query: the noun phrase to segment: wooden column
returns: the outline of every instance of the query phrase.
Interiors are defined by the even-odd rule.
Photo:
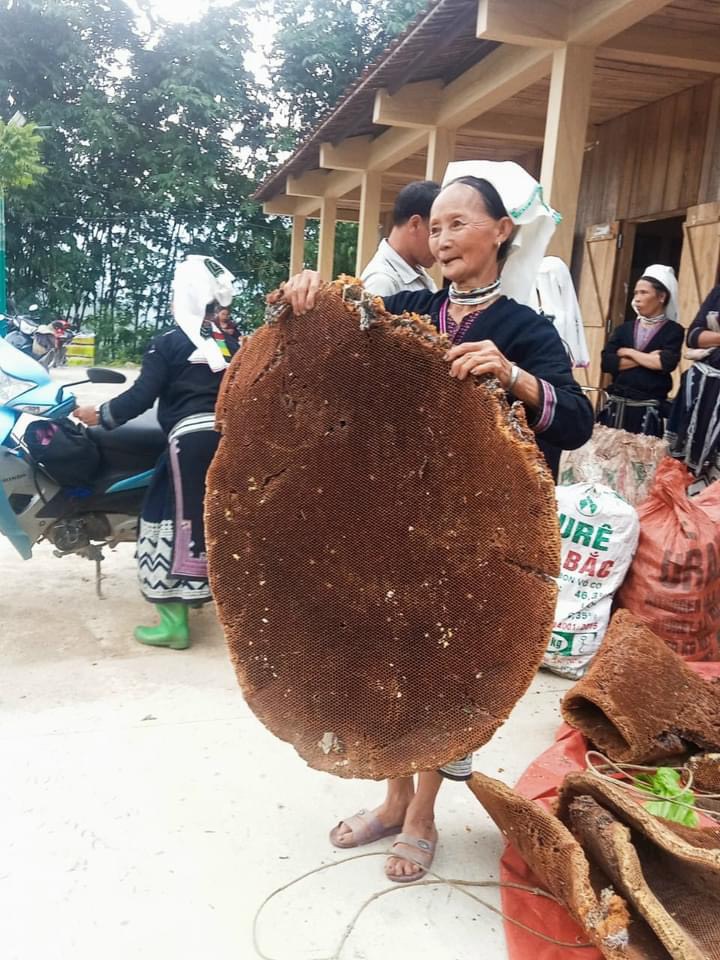
[[[337,208],[336,198],[322,197],[320,207],[320,221],[317,268],[323,281],[333,280],[334,252]]]
[[[294,216],[292,225],[289,275],[292,276],[302,271],[304,267],[304,255],[306,218],[303,216]]]
[[[550,243],[547,253],[559,256],[569,264],[572,250],[588,122],[595,50],[590,48],[570,44],[554,52],[541,171],[541,179],[546,199],[564,216]]]
[[[454,158],[456,134],[456,130],[442,127],[434,127],[429,132],[426,165],[426,179],[442,183],[447,166]],[[428,271],[438,287],[442,286],[443,279],[440,268],[437,264]]]
[[[454,159],[456,130],[442,127],[434,127],[429,130],[425,179],[441,182],[448,164]]]
[[[380,207],[381,203],[382,173],[378,172],[364,172],[362,176],[360,210],[355,272],[358,277],[376,251],[379,240]]]

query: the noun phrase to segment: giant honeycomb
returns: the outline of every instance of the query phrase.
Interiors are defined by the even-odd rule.
[[[313,310],[297,317],[283,303],[234,357],[218,400],[217,419],[222,438],[207,480],[206,524],[210,581],[238,681],[249,706],[270,731],[293,746],[310,766],[344,777],[387,778],[435,768],[486,744],[525,691],[542,659],[553,621],[560,548],[553,485],[518,403],[510,407],[496,381],[451,379],[444,356],[448,344],[425,319],[412,315],[392,316],[355,281],[343,278],[323,287]]]

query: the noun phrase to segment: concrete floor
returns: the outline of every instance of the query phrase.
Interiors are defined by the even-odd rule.
[[[3,540],[0,553],[4,629],[0,643],[0,955],[7,960],[255,960],[251,922],[265,895],[308,870],[346,858],[328,845],[327,831],[340,818],[379,801],[381,785],[337,779],[308,769],[291,748],[272,737],[244,706],[212,608],[193,613],[195,645],[184,653],[142,647],[131,640],[132,627],[151,613],[138,594],[131,546],[112,552],[105,565],[104,600],[95,598],[93,565],[76,558],[56,559],[45,544],[24,564]],[[460,894],[445,889],[404,887],[374,903],[364,914],[341,955],[344,960],[492,960],[506,957],[501,921]],[[383,859],[374,856],[322,873],[283,893],[267,910],[260,927],[262,950],[277,960],[313,960],[332,956],[346,924],[368,896],[389,886],[382,873]],[[464,785],[445,784],[438,803],[440,843],[434,867],[442,875],[458,878],[497,878],[502,839]],[[558,701],[568,682],[541,674],[495,739],[476,756],[476,767],[512,784],[530,761],[549,744],[559,722]],[[497,903],[495,892],[478,891]]]

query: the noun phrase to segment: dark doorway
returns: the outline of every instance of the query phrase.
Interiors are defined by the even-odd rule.
[[[683,239],[683,230],[684,216],[679,216],[637,223],[628,286],[628,301],[625,306],[625,320],[633,320],[635,316],[630,305],[635,284],[644,269],[653,264],[664,264],[672,267],[678,275]]]

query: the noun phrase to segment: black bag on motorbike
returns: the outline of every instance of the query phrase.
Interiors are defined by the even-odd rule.
[[[93,478],[99,469],[101,461],[100,449],[83,425],[73,422],[68,417],[52,421],[40,420],[32,422],[27,428],[24,434],[24,440],[31,457],[37,463],[59,484],[64,487],[87,487],[92,485]]]

